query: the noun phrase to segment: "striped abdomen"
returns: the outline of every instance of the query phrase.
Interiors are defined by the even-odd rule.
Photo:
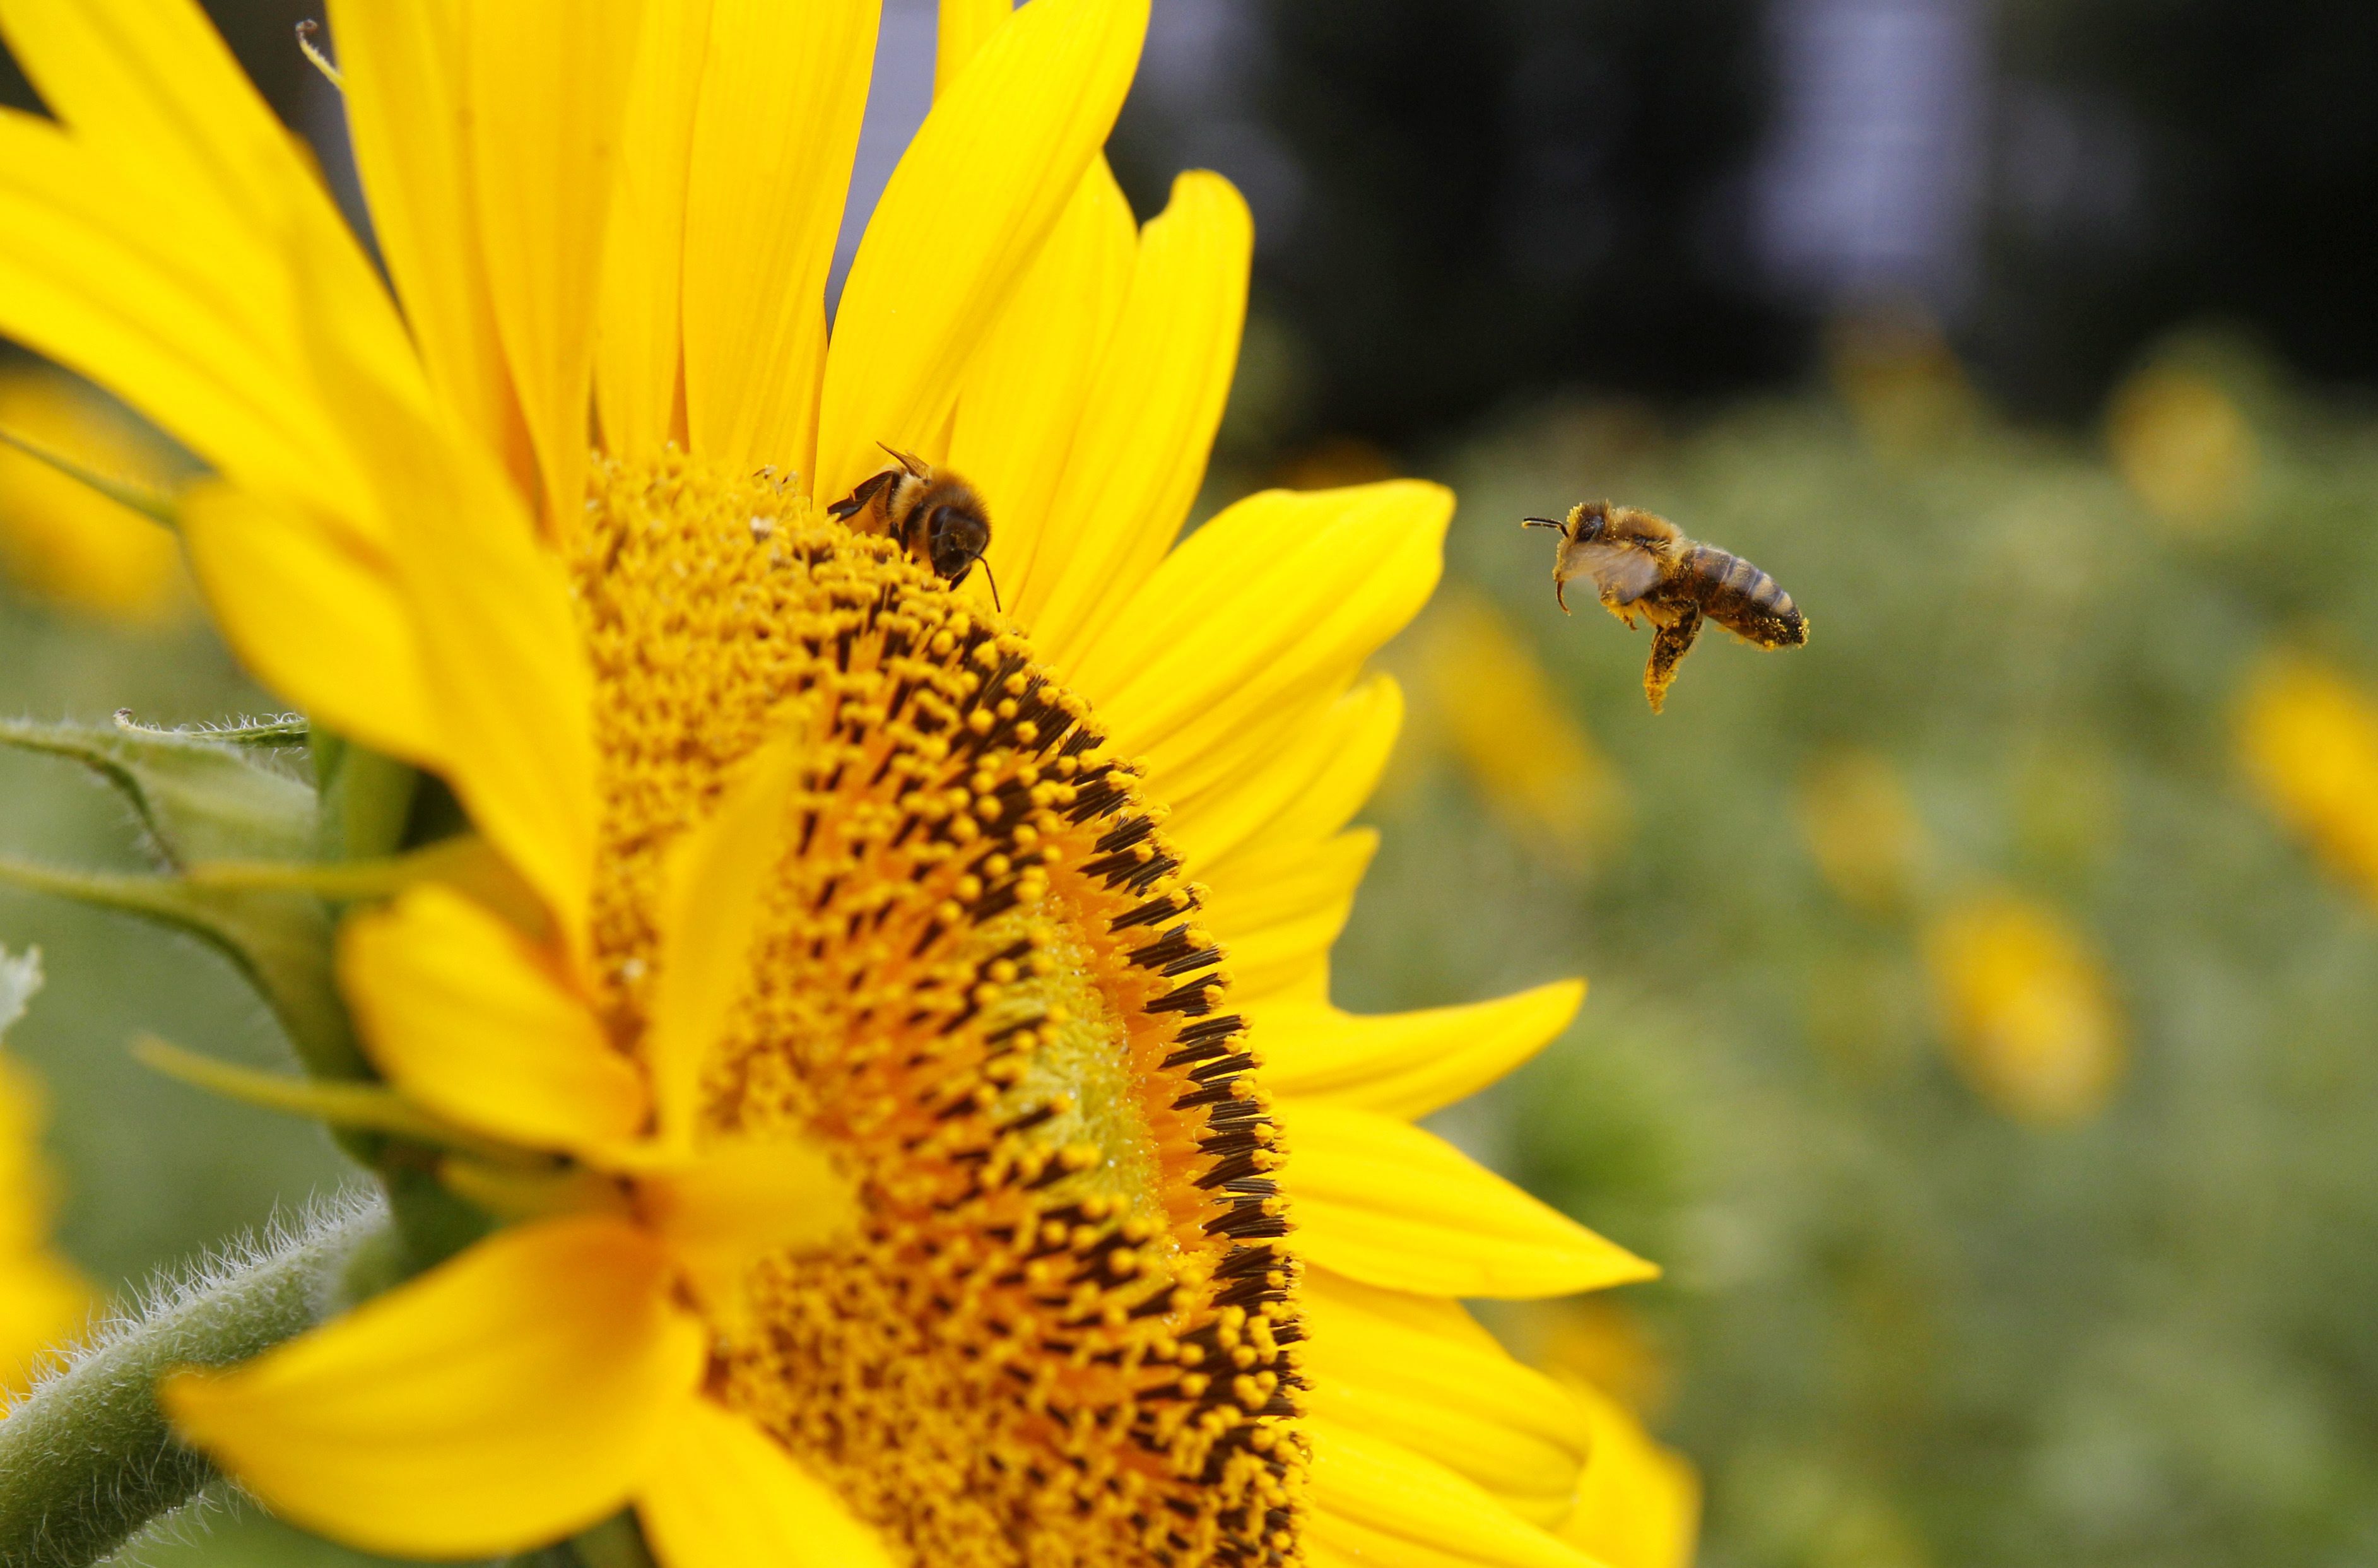
[[[1682,583],[1710,619],[1764,648],[1796,645],[1807,642],[1807,621],[1787,593],[1771,577],[1743,558],[1709,545],[1695,543],[1683,561]]]

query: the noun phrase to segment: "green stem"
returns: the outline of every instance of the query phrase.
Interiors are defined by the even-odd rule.
[[[294,1234],[184,1284],[136,1320],[109,1326],[61,1372],[46,1380],[0,1421],[0,1568],[84,1568],[117,1549],[151,1521],[188,1502],[216,1475],[207,1459],[174,1440],[155,1400],[160,1377],[179,1367],[235,1364],[312,1327],[341,1302],[342,1267],[354,1249],[387,1224],[386,1210],[376,1201],[342,1203],[314,1215]]]
[[[313,734],[324,840],[323,860],[379,859],[399,847],[420,785],[420,774],[411,766],[317,729]]]

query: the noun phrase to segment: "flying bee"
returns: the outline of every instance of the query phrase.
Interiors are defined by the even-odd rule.
[[[1554,567],[1556,598],[1566,613],[1565,585],[1579,577],[1591,577],[1603,607],[1633,629],[1639,613],[1653,625],[1654,638],[1643,679],[1651,710],[1660,712],[1679,662],[1691,646],[1705,616],[1753,645],[1769,649],[1805,645],[1808,624],[1788,594],[1767,573],[1733,553],[1687,537],[1675,525],[1653,513],[1604,501],[1579,503],[1563,521],[1531,516],[1522,525],[1552,528],[1562,535]]]
[[[829,513],[862,531],[883,534],[896,539],[910,555],[955,587],[965,581],[977,562],[983,565],[996,608],[1000,602],[996,583],[983,556],[991,541],[991,525],[983,500],[967,480],[946,468],[937,469],[911,454],[883,446],[898,465],[874,474],[828,508]]]

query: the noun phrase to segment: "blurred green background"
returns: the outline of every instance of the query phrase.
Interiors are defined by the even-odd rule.
[[[1611,1302],[1501,1310],[1494,1323],[1522,1353],[1611,1388],[1703,1471],[1709,1568],[2330,1568],[2378,1553],[2378,421],[2367,279],[2378,144],[2366,16],[2312,5],[1917,5],[1916,0],[1339,6],[1159,0],[1147,71],[1117,151],[1136,198],[1182,163],[1213,163],[1247,187],[1264,228],[1255,320],[1207,498],[1418,471],[1460,492],[1439,600],[1384,657],[1410,698],[1408,731],[1371,814],[1386,839],[1339,954],[1337,999],[1356,1009],[1438,1006],[1582,971],[1593,987],[1579,1024],[1516,1078],[1440,1118],[1441,1130],[1669,1272]],[[262,1066],[285,1060],[270,1019],[210,954],[125,922],[0,889],[0,945],[42,947],[51,981],[8,1043],[46,1082],[64,1250],[117,1289],[343,1180],[321,1134],[156,1079],[123,1051],[144,1030]],[[1810,615],[1810,646],[1766,656],[1709,632],[1655,718],[1639,688],[1647,641],[1584,602],[1565,621],[1550,595],[1551,541],[1516,520],[1603,496],[1654,509],[1770,570]],[[108,608],[45,597],[37,549],[18,549],[0,617],[0,713],[194,722],[270,706],[145,566]],[[125,811],[66,764],[0,752],[0,853],[134,867]],[[284,45],[298,6],[216,6],[282,109],[337,159],[325,94]],[[208,1537],[144,1544],[157,1564],[340,1562],[347,1556],[244,1514]],[[893,5],[871,158],[886,156],[931,7]],[[1807,94],[1836,79],[1881,85],[1865,120],[1802,126]],[[1895,101],[1933,162],[1875,173]],[[1826,208],[1825,149],[1872,181],[1866,208]],[[1773,217],[1787,197],[1832,213],[1831,250]],[[38,503],[0,482],[0,537]],[[1964,206],[1892,226],[1952,186]]]

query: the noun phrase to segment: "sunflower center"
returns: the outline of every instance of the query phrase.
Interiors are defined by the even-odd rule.
[[[797,496],[671,457],[647,468],[600,467],[592,485],[580,592],[598,674],[605,819],[595,934],[614,1028],[634,1039],[651,977],[659,858],[761,742],[793,728],[806,756],[748,997],[704,1075],[704,1124],[719,1134],[798,1128],[833,1147],[861,1194],[859,1233],[832,1252],[770,1259],[751,1278],[748,1312],[718,1326],[713,1392],[756,1418],[913,1561],[930,1564],[1281,1563],[1294,1560],[1304,1446],[1298,1433],[1292,1264],[1273,1171],[1281,1151],[1216,949],[1133,767],[1109,753],[1087,706],[1039,669],[1027,643],[880,538],[854,535]]]

